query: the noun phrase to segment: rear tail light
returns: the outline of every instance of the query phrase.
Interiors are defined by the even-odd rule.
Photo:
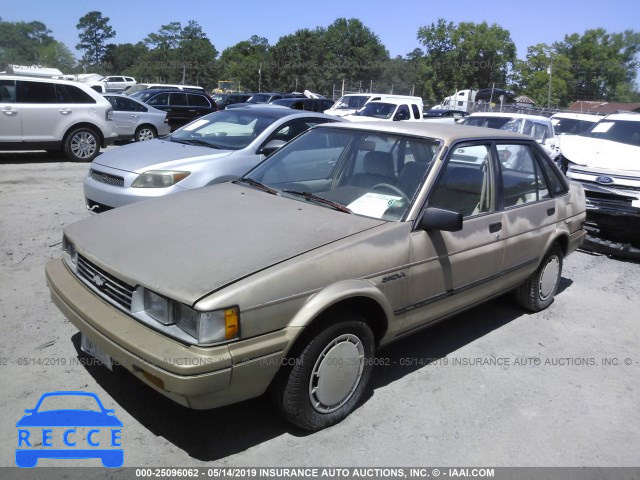
[[[105,113],[105,119],[109,121],[110,120],[112,120],[113,116],[113,110],[112,108],[108,108]]]

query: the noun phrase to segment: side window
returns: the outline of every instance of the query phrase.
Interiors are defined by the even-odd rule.
[[[173,106],[184,106],[188,105],[187,99],[187,95],[183,93],[171,93],[170,96],[170,102],[169,104]]]
[[[407,105],[400,105],[397,111],[394,116],[393,120],[396,121],[406,120],[410,118],[410,114],[409,109]]]
[[[414,119],[420,119],[420,115],[418,106],[414,104],[411,105],[411,106],[413,113]]]
[[[153,97],[147,102],[146,103],[153,106],[167,106],[169,103],[169,93],[162,93]]]
[[[497,149],[501,164],[501,178],[503,190],[503,198],[505,208],[538,201],[552,197],[540,166],[536,160],[529,145],[521,144],[497,144]]]
[[[535,122],[530,134],[535,141],[541,143],[545,141],[547,137],[547,126],[543,124]]]
[[[51,83],[24,81],[17,81],[18,91],[17,99],[18,103],[58,103],[58,99],[56,95],[55,84]]]
[[[548,158],[540,156],[537,156],[539,163],[542,167],[542,169],[545,173],[548,180],[550,190],[553,195],[561,195],[567,192],[568,190],[566,185],[562,179],[562,174]]]
[[[313,126],[320,123],[325,123],[325,121],[306,118],[308,119],[300,119],[292,121],[284,125],[271,136],[268,141],[275,139],[282,140],[286,142],[289,141],[298,135],[304,132]]]
[[[475,144],[455,148],[439,177],[430,197],[429,204],[462,213],[463,217],[468,217],[483,213],[496,211],[497,205],[491,149],[489,145],[479,145]]]
[[[71,102],[79,104],[95,104],[96,100],[87,93],[81,89],[75,86],[69,85],[56,85],[56,89],[63,88],[68,96],[71,98]]]
[[[188,94],[188,99],[189,105],[196,106],[209,107],[211,106],[207,98],[201,95]]]
[[[15,80],[4,80],[0,79],[0,103],[14,103],[16,100],[16,84]]]

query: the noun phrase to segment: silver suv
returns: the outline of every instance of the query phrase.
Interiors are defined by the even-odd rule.
[[[117,130],[112,118],[112,106],[106,99],[86,85],[76,82],[18,76],[0,76],[0,150],[17,150],[40,149],[51,151],[63,150],[68,158],[74,161],[91,161],[96,157],[100,149],[114,142],[117,137]]]

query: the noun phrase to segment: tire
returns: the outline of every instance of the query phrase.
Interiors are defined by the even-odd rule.
[[[561,248],[555,243],[548,251],[537,269],[516,291],[516,298],[519,304],[524,308],[533,312],[537,312],[545,309],[552,303],[560,282],[563,262],[563,254]]]
[[[140,125],[136,130],[134,136],[134,141],[138,142],[150,140],[157,138],[157,131],[153,126],[149,125]]]
[[[100,150],[100,139],[98,134],[93,129],[82,127],[70,131],[65,138],[64,145],[64,150],[65,154],[70,160],[80,162],[91,162],[98,154]]]
[[[354,313],[345,313],[336,318],[336,323],[327,326],[301,344],[298,352],[289,357],[293,365],[281,369],[272,386],[272,397],[281,414],[290,422],[303,429],[313,431],[319,430],[340,422],[356,408],[367,388],[372,372],[375,341],[371,330],[361,317]]]

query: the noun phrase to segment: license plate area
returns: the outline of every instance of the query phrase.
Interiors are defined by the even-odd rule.
[[[83,333],[81,333],[81,350],[84,352],[100,361],[103,365],[111,371],[113,371],[113,363],[111,357],[99,347],[90,339]]]

